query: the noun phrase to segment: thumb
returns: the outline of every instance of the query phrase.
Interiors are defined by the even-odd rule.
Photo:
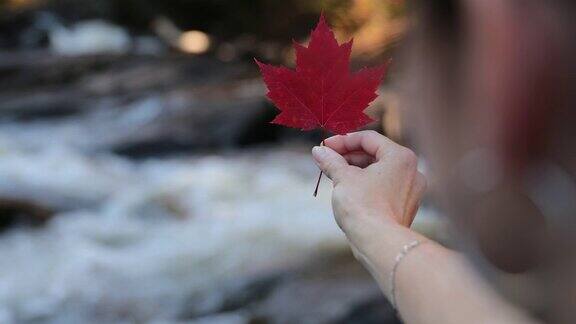
[[[321,170],[331,179],[336,183],[342,178],[344,172],[348,166],[348,164],[344,157],[328,147],[324,146],[315,146],[312,151],[314,159]]]

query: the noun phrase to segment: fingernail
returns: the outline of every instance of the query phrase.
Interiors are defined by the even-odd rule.
[[[323,147],[319,146],[315,146],[314,148],[313,146],[312,153],[313,157],[317,160],[319,160],[323,159],[326,153],[326,149]]]

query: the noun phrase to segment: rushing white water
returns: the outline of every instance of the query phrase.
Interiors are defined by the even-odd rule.
[[[0,323],[29,323],[156,322],[171,323],[183,309],[190,296],[200,296],[200,303],[215,303],[212,291],[225,282],[283,269],[318,255],[347,249],[345,240],[332,218],[329,204],[330,184],[325,179],[318,198],[311,195],[318,171],[308,154],[286,150],[230,155],[150,160],[137,162],[102,153],[86,153],[62,139],[37,137],[34,145],[27,145],[23,131],[10,142],[8,129],[17,130],[13,126],[0,130],[5,135],[0,143],[0,195],[28,199],[63,210],[44,227],[37,229],[12,229],[0,235]],[[238,316],[225,317],[228,321],[239,322]],[[425,222],[429,217],[418,217]]]
[[[209,289],[224,280],[242,277],[295,263],[315,254],[345,248],[345,242],[331,216],[328,202],[329,186],[324,186],[319,200],[311,196],[316,170],[307,154],[285,152],[239,157],[211,157],[133,162],[110,156],[89,157],[61,147],[24,151],[4,145],[0,158],[0,186],[5,193],[33,193],[40,201],[59,200],[62,205],[71,206],[71,210],[55,217],[44,229],[11,230],[0,237],[0,322],[55,319],[59,322],[85,322],[92,318],[119,319],[124,314],[138,314],[139,319],[168,319],[178,312],[184,299],[195,292]]]

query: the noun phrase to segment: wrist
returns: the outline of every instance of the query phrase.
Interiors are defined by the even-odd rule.
[[[365,253],[366,257],[378,265],[379,268],[383,268],[390,269],[393,265],[396,256],[402,249],[405,245],[415,240],[426,240],[423,236],[403,226],[396,224],[390,224],[379,228],[378,232],[376,228],[372,236],[373,238],[363,243],[362,249]]]
[[[358,215],[353,223],[347,225],[344,231],[351,242],[358,249],[369,259],[379,259],[380,262],[389,261],[393,258],[393,254],[406,243],[415,239],[422,238],[421,235],[398,223],[388,216],[371,212],[366,212]]]
[[[363,234],[352,238],[347,234],[351,243],[354,247],[354,253],[357,258],[367,269],[377,281],[384,292],[388,295],[391,290],[391,276],[399,255],[410,245],[417,241],[419,245],[430,240],[429,239],[397,223],[390,221],[367,221],[362,223],[362,227],[359,231]],[[369,219],[374,220],[382,219],[384,217],[369,217]]]

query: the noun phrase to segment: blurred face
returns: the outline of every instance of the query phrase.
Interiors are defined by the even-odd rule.
[[[576,270],[576,144],[576,109],[576,82],[570,76],[575,75],[574,11],[566,10],[571,1],[454,0],[450,1],[421,1],[414,34],[408,41],[404,73],[406,120],[416,143],[431,167],[430,186],[438,201],[456,226],[472,257],[491,278],[498,278],[498,283],[503,283],[500,270],[521,275],[504,277],[528,279],[529,285],[514,283],[511,291],[500,290],[521,303],[530,295],[529,305],[538,305],[538,312],[549,314],[550,320],[574,323],[576,319],[573,302],[576,291],[576,280],[572,277]]]
[[[538,145],[544,129],[533,133],[530,120],[542,120],[537,115],[548,108],[532,97],[531,93],[542,92],[549,80],[541,72],[550,70],[547,64],[551,57],[543,56],[539,46],[546,43],[548,35],[537,21],[529,19],[530,9],[519,10],[507,1],[485,0],[463,1],[428,1],[421,4],[415,33],[409,41],[408,59],[405,63],[408,116],[417,144],[432,167],[432,189],[456,224],[466,233],[465,238],[478,246],[481,253],[492,265],[509,272],[523,272],[539,263],[546,235],[544,219],[525,191],[524,183],[529,160],[538,158]],[[525,21],[532,21],[534,27],[525,27]],[[538,109],[530,109],[534,102],[538,102]]]

